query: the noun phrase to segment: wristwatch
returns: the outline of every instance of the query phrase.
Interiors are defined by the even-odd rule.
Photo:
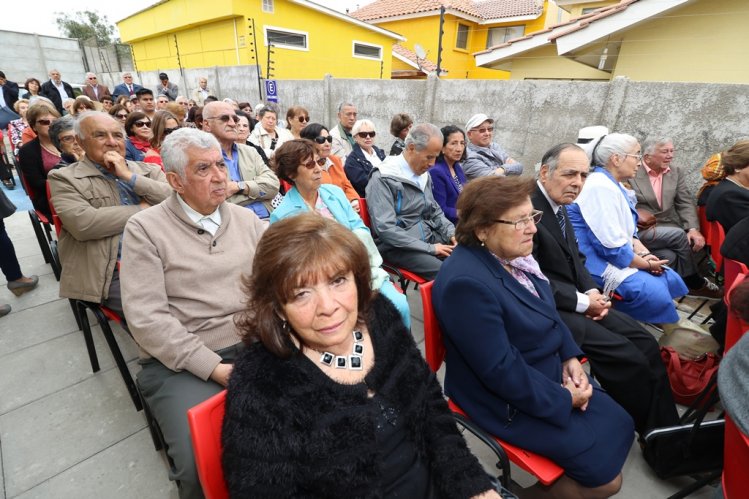
[[[245,181],[238,181],[237,184],[239,188],[238,194],[239,193],[245,194],[246,189],[247,187],[247,185]]]

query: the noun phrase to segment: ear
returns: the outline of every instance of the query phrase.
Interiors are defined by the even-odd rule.
[[[548,181],[549,173],[549,167],[547,164],[543,164],[540,169],[539,172],[539,180],[540,180],[542,184],[544,184]]]
[[[475,235],[478,240],[483,243],[485,242],[488,237],[488,228],[480,228],[475,231]]]
[[[167,172],[166,174],[167,180],[172,189],[178,193],[184,192],[184,186],[185,182],[177,173],[173,172]]]

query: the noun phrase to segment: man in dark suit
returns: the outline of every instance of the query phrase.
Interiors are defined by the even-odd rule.
[[[124,82],[115,87],[112,93],[113,99],[116,101],[117,98],[122,95],[126,96],[130,98],[138,92],[138,91],[144,87],[133,82],[133,77],[131,72],[125,72],[122,77]]]
[[[694,254],[704,247],[705,239],[700,232],[695,198],[686,185],[686,172],[681,168],[671,164],[674,157],[674,147],[671,138],[650,138],[643,142],[643,151],[642,165],[637,171],[635,177],[629,180],[630,186],[636,194],[638,211],[645,210],[655,216],[656,224],[654,228],[639,228],[638,236],[647,248],[660,258],[669,260],[669,264],[683,279],[689,288],[689,295],[715,299],[722,299],[722,290],[718,286],[699,274]]]
[[[63,101],[67,98],[75,98],[73,90],[70,84],[61,80],[61,74],[56,68],[49,71],[50,80],[41,85],[40,94],[52,101],[60,115],[64,115]]]
[[[106,85],[99,84],[96,74],[89,72],[86,75],[86,84],[83,89],[83,93],[95,102],[101,102],[102,97],[109,97],[111,100],[111,93]]]
[[[5,106],[13,110],[13,106],[18,99],[19,95],[19,88],[17,83],[11,81],[6,79],[4,72],[0,71],[0,88],[2,88],[2,98],[4,102],[0,102],[0,107]]]
[[[544,212],[534,237],[534,255],[542,271],[550,280],[558,312],[573,334],[576,341],[590,361],[592,372],[606,390],[634,418],[636,430],[643,436],[648,429],[676,424],[678,418],[666,373],[655,338],[630,317],[612,309],[609,299],[601,294],[584,264],[584,257],[579,251],[572,226],[567,217],[565,205],[574,202],[581,190],[589,171],[589,161],[585,151],[575,144],[560,144],[549,150],[543,157],[537,188],[532,197],[533,207]]]

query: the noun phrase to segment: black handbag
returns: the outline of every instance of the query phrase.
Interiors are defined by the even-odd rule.
[[[10,108],[6,106],[2,106],[4,107],[0,107],[0,129],[4,129],[8,127],[9,122],[15,120],[20,119],[20,116],[16,113]]]
[[[6,218],[14,214],[17,208],[4,192],[0,188],[0,219]]]

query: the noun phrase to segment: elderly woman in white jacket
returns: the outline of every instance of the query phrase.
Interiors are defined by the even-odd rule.
[[[272,157],[275,151],[282,143],[295,139],[289,130],[277,126],[277,111],[269,107],[263,107],[257,113],[259,121],[255,128],[250,135],[248,140],[262,148],[268,158]]]

